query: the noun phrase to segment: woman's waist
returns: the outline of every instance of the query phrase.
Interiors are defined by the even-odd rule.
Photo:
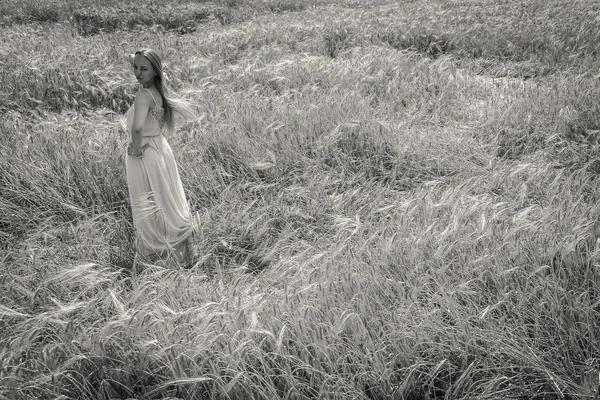
[[[142,144],[150,143],[148,144],[150,144],[158,142],[162,142],[164,137],[162,134],[158,134],[158,135],[147,136],[143,136],[142,139]]]
[[[162,136],[163,132],[160,130],[145,130],[143,131],[142,132],[142,137],[155,137]],[[131,137],[132,135],[132,131],[128,127],[127,132],[128,136]]]

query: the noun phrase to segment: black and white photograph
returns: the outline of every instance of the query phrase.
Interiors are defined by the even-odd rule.
[[[0,0],[0,400],[600,400],[600,2],[596,0]]]

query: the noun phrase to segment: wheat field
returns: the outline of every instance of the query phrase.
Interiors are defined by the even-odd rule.
[[[0,0],[0,399],[598,399],[600,360],[600,188],[600,21],[595,0],[213,0],[124,0]],[[170,85],[197,107],[197,119],[185,123],[170,139],[195,219],[193,267],[145,264],[136,259],[124,164],[126,136],[121,123],[137,89],[126,55],[141,47],[154,48],[162,55]]]

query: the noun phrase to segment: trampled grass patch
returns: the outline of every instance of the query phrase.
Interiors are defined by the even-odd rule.
[[[190,33],[196,31],[196,25],[220,16],[223,22],[226,9],[222,7],[210,7],[192,4],[188,4],[178,7],[151,7],[133,8],[129,5],[106,8],[88,8],[74,11],[71,17],[73,23],[80,35],[86,36],[98,34],[102,32],[110,33],[116,31],[143,27],[168,31],[172,31],[182,34]]]
[[[460,3],[419,1],[382,6],[371,12],[355,11],[351,13],[338,12],[338,17],[332,27],[339,35],[326,35],[325,39],[332,49],[345,43],[346,48],[352,44],[341,37],[338,32],[352,32],[352,43],[359,46],[368,43],[380,44],[403,50],[411,50],[432,58],[449,53],[455,54],[457,58],[466,60],[481,59],[491,61],[488,73],[496,75],[502,74],[528,78],[545,75],[574,66],[581,70],[588,69],[590,58],[597,58],[599,50],[597,36],[599,22],[592,18],[587,18],[593,7],[589,2],[579,1],[571,6],[559,0],[544,3],[534,2],[503,4],[492,4],[468,1]],[[522,70],[503,71],[506,61],[527,65],[527,60],[535,63]]]
[[[132,18],[137,14],[139,25],[151,25],[165,23],[169,26],[179,23],[178,27],[183,27],[187,24],[201,21],[210,13],[202,14],[199,9],[218,11],[233,7],[233,3],[226,1],[209,1],[189,2],[176,0],[171,3],[173,7],[170,12],[164,7],[142,1],[134,0],[121,1],[107,0],[100,2],[91,1],[53,0],[46,2],[35,0],[18,1],[7,0],[0,7],[2,18],[0,23],[4,25],[23,24],[34,22],[74,22],[82,34],[94,34],[102,30],[106,32],[118,27],[126,28],[133,24]],[[118,15],[129,17],[117,20]],[[189,15],[184,15],[183,10],[187,10]],[[149,19],[153,20],[154,24],[149,23]]]
[[[26,2],[7,1],[0,5],[0,16],[1,14],[0,24],[4,25],[21,24],[35,22],[45,22],[52,23],[61,21],[68,12],[66,3],[61,1],[52,1],[44,2],[35,0]]]
[[[0,24],[6,26],[26,24],[34,22],[46,23],[67,22],[73,23],[79,33],[85,36],[122,29],[132,29],[136,27],[150,27],[184,34],[196,31],[196,25],[213,19],[224,25],[240,22],[250,18],[253,14],[297,12],[302,11],[314,5],[325,3],[321,0],[297,2],[282,0],[257,1],[221,0],[208,1],[204,0],[191,2],[186,0],[174,0],[166,6],[139,0],[116,1],[112,0],[104,0],[100,3],[93,1],[53,0],[46,2],[35,0],[18,1],[6,0],[0,7]]]
[[[451,39],[445,35],[438,35],[432,32],[412,33],[405,33],[392,31],[384,32],[378,34],[377,39],[382,42],[388,44],[393,48],[400,50],[411,50],[432,58],[436,58],[453,50],[454,46]]]

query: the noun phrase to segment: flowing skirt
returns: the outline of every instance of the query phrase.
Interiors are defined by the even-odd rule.
[[[127,179],[132,211],[133,220],[136,231],[138,253],[152,260],[176,257],[179,261],[188,262],[190,257],[188,243],[193,231],[190,211],[173,154],[171,148],[163,135],[143,137],[142,145],[148,144],[141,158],[126,155],[126,163]]]

